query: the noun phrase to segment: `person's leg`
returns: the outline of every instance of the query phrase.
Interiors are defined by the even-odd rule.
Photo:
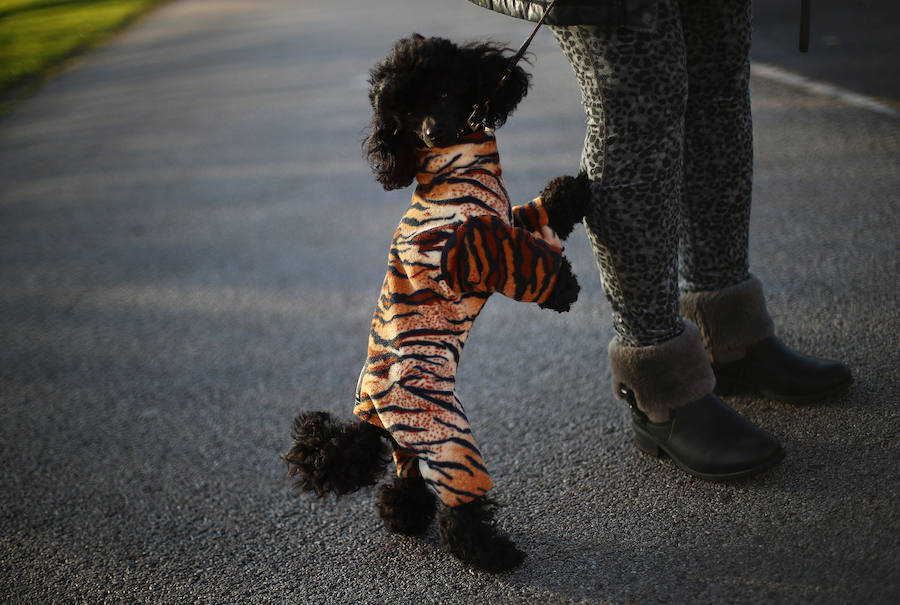
[[[657,31],[648,33],[606,29],[592,26],[551,27],[577,76],[588,121],[581,164],[591,180],[597,202],[584,219],[600,270],[603,286],[612,311],[615,330],[620,343],[633,347],[662,343],[679,335],[685,327],[678,313],[678,242],[682,171],[683,116],[687,91],[683,42],[676,14],[668,7],[661,7]]]
[[[748,241],[753,162],[752,120],[749,94],[750,10],[750,0],[725,2],[680,2],[680,12],[684,32],[689,93],[685,116],[685,176],[682,195],[681,274],[683,289],[687,291],[717,290],[738,284],[749,278]]]
[[[751,1],[716,3],[680,2],[680,11],[685,43],[689,93],[685,117],[684,182],[682,191],[681,274],[681,313],[699,326],[707,352],[714,363],[718,393],[757,392],[781,399],[812,399],[850,384],[850,372],[842,365],[797,355],[787,349],[775,338],[761,283],[749,273],[749,230],[753,161],[752,121],[749,91],[751,31]]]
[[[743,347],[773,335],[773,325],[766,309],[761,287],[749,274],[749,230],[753,161],[752,121],[749,92],[751,29],[751,0],[719,3],[679,2],[685,40],[687,72],[690,92],[685,117],[685,177],[682,200],[681,266],[682,312],[698,324],[710,356],[717,360],[732,360],[744,355]],[[703,293],[718,293],[716,308],[724,311],[711,316]],[[726,309],[733,309],[733,315],[727,316]]]
[[[611,306],[616,334],[609,348],[615,391],[632,406],[636,443],[640,448],[655,453],[664,450],[689,472],[709,478],[727,478],[755,472],[780,460],[781,448],[773,438],[751,425],[711,394],[715,380],[697,328],[678,315],[678,241],[680,225],[684,112],[687,92],[683,42],[679,14],[674,0],[660,0],[657,28],[653,32],[611,31],[587,25],[551,28],[578,77],[588,122],[582,164],[591,179],[595,203],[584,221],[597,259],[606,296]],[[677,432],[670,417],[673,413],[690,422],[679,422]]]
[[[678,313],[678,244],[681,204],[683,121],[687,93],[683,42],[677,6],[673,0],[664,0],[658,6],[658,25],[652,33],[587,26],[555,27],[551,28],[574,70],[580,86],[587,119],[587,127],[581,164],[591,180],[594,203],[584,220],[600,270],[604,291],[610,304],[616,336],[609,347],[615,382],[625,383],[636,395],[637,407],[656,420],[668,420],[669,410],[693,402],[713,390],[713,376],[695,328],[689,331]]]

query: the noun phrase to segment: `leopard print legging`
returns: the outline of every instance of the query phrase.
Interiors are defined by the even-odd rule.
[[[616,334],[624,346],[646,346],[660,343],[679,335],[685,326],[678,312],[679,264],[683,291],[717,290],[748,279],[748,236],[752,172],[752,128],[749,96],[750,0],[722,2],[659,0],[657,27],[651,33],[589,26],[551,27],[553,33],[575,71],[588,121],[581,164],[592,180],[597,202],[585,222],[599,266],[604,290],[611,305]]]

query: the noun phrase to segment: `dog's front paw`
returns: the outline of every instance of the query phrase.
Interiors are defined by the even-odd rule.
[[[379,487],[377,495],[377,508],[379,516],[383,519],[389,531],[406,535],[414,535],[424,533],[434,518],[436,510],[436,501],[435,496],[421,477],[396,477],[391,484],[383,484]]]
[[[550,226],[564,239],[570,234],[576,224],[582,221],[589,209],[592,202],[592,196],[590,182],[586,172],[582,171],[575,177],[566,174],[552,179],[542,191],[541,198],[548,216]]]
[[[492,573],[500,573],[519,567],[523,562],[525,555],[511,540],[497,529],[493,521],[493,505],[486,497],[481,497],[471,502],[460,506],[442,508],[439,518],[439,531],[441,542],[446,550],[470,567]]]
[[[580,289],[577,279],[572,270],[571,264],[567,258],[563,257],[559,272],[554,286],[546,300],[538,305],[542,308],[550,309],[560,312],[567,312],[573,303],[577,300]]]

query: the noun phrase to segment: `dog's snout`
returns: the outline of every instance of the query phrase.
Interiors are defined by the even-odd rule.
[[[437,121],[432,117],[429,116],[424,118],[422,124],[421,128],[421,132],[428,138],[432,138],[436,135],[438,130],[437,125],[438,127]]]
[[[447,120],[440,119],[436,117],[424,117],[420,125],[418,134],[423,143],[429,147],[442,147],[453,143],[455,139],[455,132],[450,126]]]

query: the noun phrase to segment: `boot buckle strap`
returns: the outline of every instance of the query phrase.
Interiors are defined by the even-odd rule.
[[[643,411],[638,408],[634,392],[623,383],[621,383],[617,386],[616,393],[617,397],[627,403],[633,416],[642,423],[648,422],[649,418]]]

